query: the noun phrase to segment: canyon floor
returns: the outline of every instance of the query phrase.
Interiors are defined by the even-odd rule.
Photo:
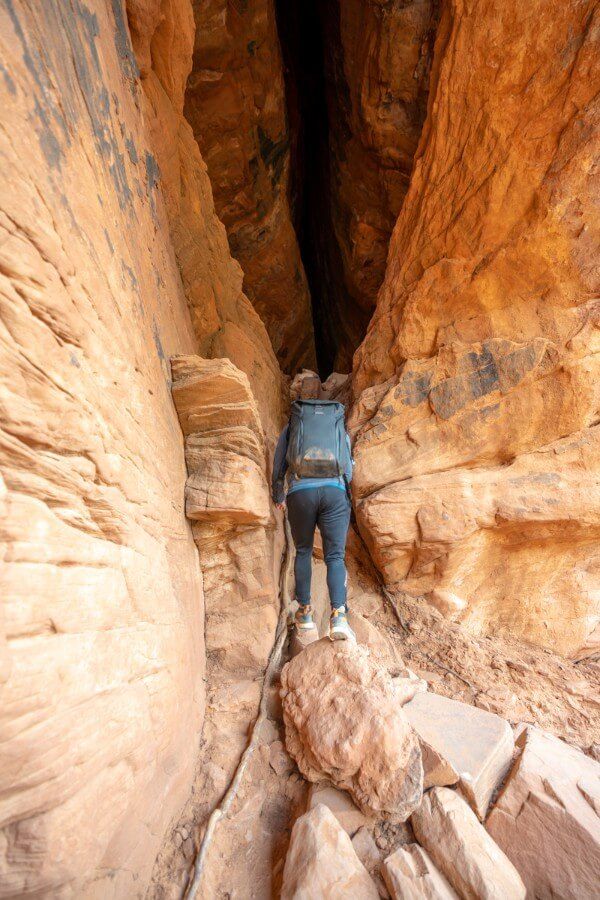
[[[406,595],[393,596],[383,590],[357,532],[351,531],[348,543],[349,604],[357,637],[393,674],[403,662],[438,694],[499,714],[517,730],[522,723],[532,723],[600,761],[600,660],[591,658],[576,663],[530,645],[491,636],[475,638],[447,620],[431,606]],[[285,736],[279,692],[279,674],[289,655],[292,630],[290,626],[282,655],[266,688],[266,714],[259,722],[254,749],[226,815],[219,821],[209,843],[202,869],[201,890],[190,895],[225,900],[264,900],[280,896],[284,864],[294,821],[306,811],[310,787],[285,749]],[[194,801],[194,795],[169,836],[155,869],[148,896],[154,900],[174,900],[188,894],[194,879],[194,866],[205,835],[208,818],[197,811],[203,809],[204,798]],[[370,827],[383,856],[416,840],[409,823],[394,825],[381,820]],[[328,607],[325,567],[317,548],[313,562],[315,607],[321,635],[327,633]],[[290,610],[289,591],[282,598],[284,609]],[[381,896],[389,896],[380,878],[377,883]],[[230,697],[231,708],[235,711],[236,697]],[[210,766],[210,759],[203,758],[202,767]]]

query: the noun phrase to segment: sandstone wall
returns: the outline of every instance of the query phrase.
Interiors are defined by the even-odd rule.
[[[201,765],[194,788],[194,819],[200,824],[213,808],[232,779],[256,715],[261,693],[261,676],[270,652],[279,613],[277,598],[283,535],[271,513],[269,481],[270,469],[266,437],[247,376],[227,360],[204,360],[197,356],[172,359],[174,400],[185,437],[188,477],[186,485],[186,511],[199,552],[204,580],[208,712],[203,733]]]
[[[385,4],[377,0],[339,0],[321,7],[324,29],[324,48],[328,87],[332,236],[340,251],[341,279],[329,298],[332,308],[329,318],[338,347],[334,369],[349,371],[353,353],[363,337],[384,276],[389,239],[407,190],[413,161],[426,113],[430,65],[439,5],[438,0],[394,0]]]
[[[308,287],[291,218],[289,199],[290,156],[284,82],[273,0],[252,0],[242,3],[232,0],[193,0],[194,12],[197,24],[193,68],[186,95],[186,114],[208,167],[218,214],[226,226],[232,253],[243,267],[245,291],[265,323],[278,359],[285,370],[292,373],[303,366],[314,366],[314,344]]]
[[[127,4],[52,0],[34,9],[22,2],[6,4],[0,14],[0,89],[3,93],[0,301],[0,595],[2,599],[0,813],[0,880],[5,895],[133,896],[142,894],[166,828],[189,794],[204,711],[203,585],[198,556],[182,507],[186,474],[181,431],[170,397],[170,356],[185,353],[234,357],[256,394],[268,453],[281,417],[281,376],[264,328],[241,289],[241,270],[229,255],[224,228],[215,215],[207,172],[182,113],[185,81],[190,68],[194,23],[188,0],[132,0]]]
[[[476,632],[505,632],[572,655],[585,654],[598,645],[600,616],[598,536],[600,532],[598,420],[600,403],[597,250],[600,234],[597,204],[598,183],[600,58],[598,8],[595,2],[503,4],[501,8],[488,0],[454,0],[444,7],[436,44],[428,116],[407,195],[391,241],[386,275],[368,333],[355,358],[353,430],[355,434],[357,514],[361,530],[389,586],[428,596],[438,607]]]

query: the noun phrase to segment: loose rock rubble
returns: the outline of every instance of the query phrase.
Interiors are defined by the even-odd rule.
[[[438,870],[425,850],[415,843],[404,848],[400,848],[386,859],[382,867],[386,884],[393,900],[441,900],[455,900],[458,896],[444,877]]]
[[[368,874],[367,891],[376,890],[381,897],[447,900],[458,897],[479,900],[522,900],[525,896],[593,899],[600,869],[600,764],[559,740],[532,727],[520,727],[516,748],[511,727],[501,717],[428,691],[414,694],[415,677],[392,676],[371,658],[368,648],[351,644],[337,645],[323,640],[306,647],[283,669],[282,692],[287,749],[306,778],[315,781],[308,795],[308,812],[296,825],[285,869],[288,896],[335,896],[341,883],[347,891],[356,876],[356,856]],[[402,823],[406,792],[413,757],[405,745],[416,737],[408,723],[414,727],[425,763],[425,793],[415,804],[409,822]],[[327,832],[327,847],[304,864],[311,871],[298,877],[298,834]],[[330,847],[337,841],[325,827],[331,821],[352,840],[353,855],[345,842],[334,873],[328,871]],[[395,744],[385,740],[378,715],[388,722],[386,737],[395,736]],[[481,822],[500,787],[485,828]],[[455,785],[455,790],[434,784],[436,779]],[[394,796],[391,777],[403,790]]]
[[[521,873],[529,894],[538,897],[555,896],[571,900],[591,900],[597,896],[600,888],[600,764],[556,738],[533,727],[527,727],[516,741],[522,752],[487,820],[487,830]]]
[[[377,900],[379,894],[367,871],[357,857],[349,837],[328,808],[322,804],[318,804],[298,820],[294,826],[284,870],[281,900],[314,900],[319,897],[334,900],[351,897]]]

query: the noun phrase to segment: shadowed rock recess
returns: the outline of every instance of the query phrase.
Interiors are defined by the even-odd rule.
[[[600,861],[600,267],[600,14],[596,0],[126,0],[6,0],[0,7],[0,773],[0,898],[171,898],[372,897],[596,897]],[[329,376],[325,395],[346,400],[354,453],[353,520],[348,542],[350,620],[361,646],[286,640],[294,589],[283,515],[270,501],[269,478],[274,446],[304,368]],[[328,606],[322,544],[317,534],[313,557],[314,639],[327,634]]]

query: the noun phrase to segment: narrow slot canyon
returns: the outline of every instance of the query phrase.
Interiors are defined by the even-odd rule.
[[[317,363],[317,368],[324,381],[334,369],[340,336],[335,330],[335,322],[339,320],[339,296],[343,288],[343,268],[333,229],[330,177],[330,130],[322,13],[326,5],[313,2],[302,3],[294,1],[289,3],[279,2],[275,10],[285,79],[290,147],[290,190],[292,218],[310,291]],[[349,371],[346,357],[345,371]]]
[[[600,434],[599,275],[600,19],[596,0],[497,4],[484,0],[51,0],[34,9],[25,0],[0,3],[2,201],[0,221],[0,896],[163,900],[418,896],[593,899],[600,879]],[[270,485],[275,445],[308,370],[320,374],[324,397],[344,403],[354,463],[346,556],[349,620],[358,642],[330,642],[326,552],[318,530],[313,548],[311,600],[319,641],[294,628],[294,549],[286,514],[274,504]]]

